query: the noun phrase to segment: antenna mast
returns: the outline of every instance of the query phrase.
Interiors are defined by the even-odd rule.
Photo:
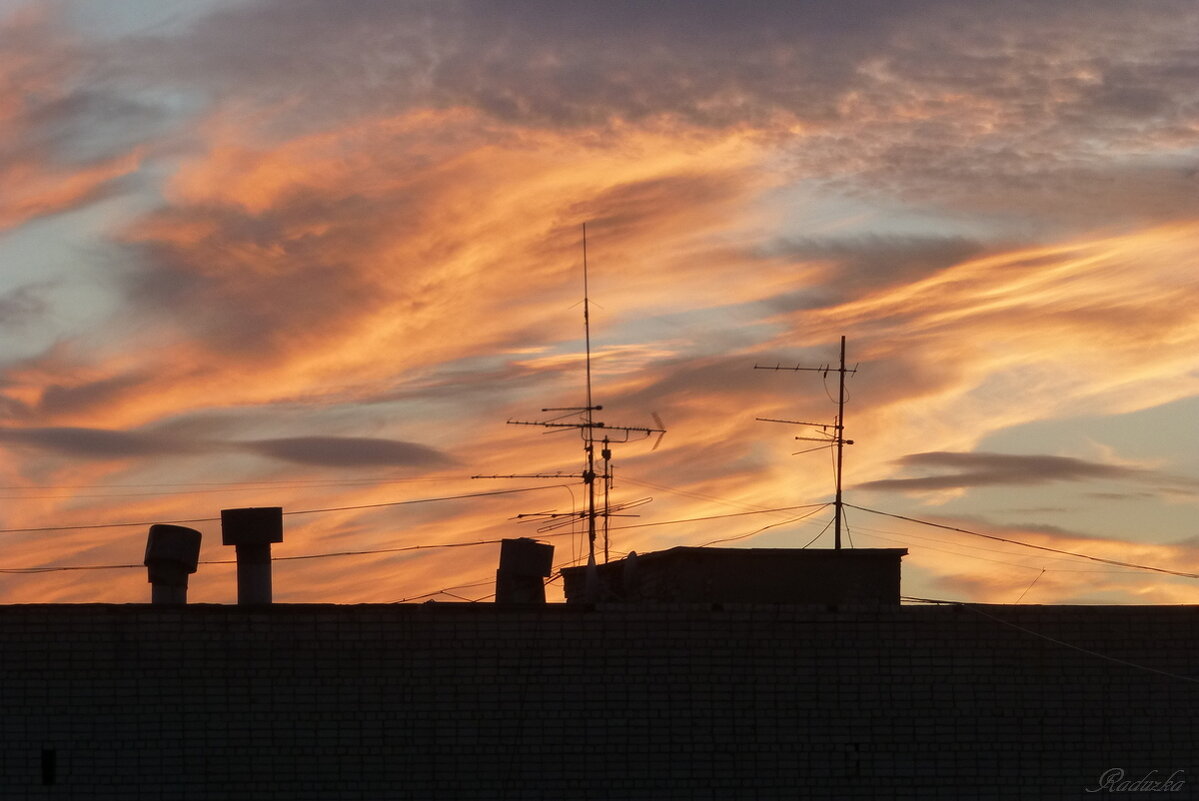
[[[835,449],[834,549],[841,550],[843,516],[842,484],[844,445],[853,445],[853,440],[845,439],[844,410],[846,399],[845,383],[846,375],[857,373],[857,366],[851,369],[846,368],[846,338],[843,334],[840,338],[840,359],[838,368],[832,368],[827,364],[820,367],[784,367],[780,365],[766,366],[755,364],[754,369],[793,371],[821,372],[826,378],[831,369],[838,373],[837,415],[832,426],[825,424],[767,418],[755,418],[760,421],[782,423],[820,428],[826,435],[822,437],[795,437],[796,440],[821,442],[827,444],[799,452],[803,453],[831,446]],[[826,434],[831,427],[831,437]]]
[[[596,517],[595,510],[594,428],[594,408],[593,404],[590,337],[589,295],[586,226],[585,221],[582,225],[582,243],[584,288],[583,311],[585,338],[586,397],[584,438],[587,463],[584,479],[587,488],[588,500],[588,539],[589,549],[588,566],[595,566]]]
[[[584,287],[583,310],[585,341],[585,405],[581,407],[560,407],[542,408],[542,412],[578,413],[582,419],[576,422],[566,422],[560,417],[545,421],[508,420],[508,424],[536,426],[552,429],[574,428],[579,430],[583,440],[586,461],[584,471],[578,474],[557,473],[551,474],[471,476],[474,478],[556,478],[567,477],[582,478],[586,488],[586,509],[582,514],[549,512],[517,515],[523,519],[538,518],[549,521],[539,528],[539,532],[548,531],[584,515],[587,520],[588,552],[588,565],[593,568],[596,564],[597,518],[604,517],[604,562],[608,557],[608,519],[616,512],[642,505],[653,499],[647,498],[615,504],[609,502],[612,473],[610,444],[629,442],[634,433],[648,437],[653,434],[659,435],[652,449],[658,448],[665,430],[657,414],[653,415],[657,427],[614,426],[595,420],[594,413],[604,408],[593,401],[590,331],[589,267],[587,259],[586,226],[584,222],[582,232]],[[602,476],[597,476],[595,465],[596,430],[602,430],[604,472]],[[604,479],[604,504],[602,512],[597,509],[595,479]],[[612,434],[623,437],[614,440]]]
[[[844,417],[846,369],[845,360],[846,339],[843,334],[840,339],[840,362],[838,372],[839,376],[838,409],[835,428],[836,455],[835,500],[834,549],[841,549],[841,537],[843,514],[842,488],[843,452],[846,441],[844,437]]]

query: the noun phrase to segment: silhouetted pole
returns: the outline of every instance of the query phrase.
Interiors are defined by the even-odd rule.
[[[610,499],[610,491],[612,483],[611,453],[608,437],[604,437],[601,453],[604,463],[603,530],[604,563],[607,564],[609,560],[609,531],[611,510]]]
[[[586,399],[585,414],[586,426],[584,430],[587,466],[584,478],[587,487],[588,497],[587,509],[589,550],[588,565],[594,567],[595,563],[596,521],[595,491],[594,442],[594,412],[592,388],[589,304],[588,265],[587,257],[586,224],[582,224],[582,234],[584,290],[583,311],[585,333]]]
[[[834,549],[841,549],[841,536],[843,511],[842,492],[842,475],[844,443],[844,407],[845,403],[846,351],[846,339],[843,334],[840,339],[840,356],[839,379],[838,410],[835,429],[836,449],[835,521],[834,526]]]

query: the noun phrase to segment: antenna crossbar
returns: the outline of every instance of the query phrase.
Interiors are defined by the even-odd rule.
[[[831,424],[811,422],[771,418],[758,417],[754,420],[764,422],[770,422],[806,426],[824,428],[830,428],[835,426]]]
[[[788,367],[777,364],[772,366],[755,364],[753,369],[780,371],[803,372],[802,371],[827,373],[832,372],[841,372],[847,374],[856,374],[858,365],[850,369],[845,368],[843,364],[839,369],[826,364],[818,367],[808,367],[800,366]]]
[[[610,425],[600,421],[583,421],[572,423],[567,423],[551,421],[532,421],[510,420],[506,424],[513,425],[540,426],[550,428],[602,429],[606,431],[618,431],[632,433],[643,433],[647,435],[654,433],[666,433],[664,428]]]
[[[541,478],[584,478],[583,474],[575,473],[559,473],[512,474],[492,475],[473,475],[469,477],[472,479],[514,479],[518,478],[522,479]]]

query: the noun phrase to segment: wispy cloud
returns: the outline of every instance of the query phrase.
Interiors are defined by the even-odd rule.
[[[434,449],[415,443],[381,438],[326,436],[305,436],[246,441],[195,440],[164,432],[110,430],[75,427],[50,427],[46,428],[0,428],[0,442],[32,448],[78,459],[109,460],[183,457],[197,454],[242,451],[297,464],[339,468],[386,467],[412,467],[437,468],[453,464],[453,460]]]
[[[13,290],[0,294],[0,330],[7,329],[11,330],[19,329],[29,322],[45,314],[49,310],[49,305],[44,296],[45,285],[34,284],[21,286]]]
[[[348,468],[376,467],[444,467],[453,463],[447,456],[431,448],[414,443],[365,437],[321,437],[296,437],[239,443],[239,446],[255,453],[299,464]]]
[[[1071,457],[1044,455],[1023,455],[980,452],[971,453],[929,452],[908,455],[897,461],[902,467],[927,470],[948,469],[956,472],[930,476],[876,480],[857,485],[857,489],[883,491],[918,492],[993,486],[1032,486],[1057,482],[1079,482],[1096,480],[1164,484],[1177,488],[1186,487],[1193,491],[1199,490],[1199,480],[1167,475],[1151,469],[1093,462]]]
[[[90,68],[88,52],[57,26],[53,13],[29,6],[0,18],[0,231],[9,230],[26,222],[78,208],[115,192],[117,180],[134,173],[142,160],[139,138],[125,139],[97,149],[101,136],[95,124],[97,106],[106,104],[100,93],[79,87],[80,77]],[[114,95],[103,114],[116,117],[122,101]],[[89,148],[76,147],[84,139],[93,145]],[[125,133],[138,127],[134,126],[119,126]]]
[[[70,427],[50,427],[46,428],[10,428],[0,429],[0,440],[8,443],[27,446],[77,458],[102,459],[116,459],[167,455],[194,450],[194,446],[144,433]]]

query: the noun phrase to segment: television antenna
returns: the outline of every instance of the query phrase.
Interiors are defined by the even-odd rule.
[[[600,526],[596,522],[602,519],[603,555],[606,564],[609,553],[609,518],[615,516],[634,516],[619,513],[651,502],[653,498],[642,498],[618,504],[610,503],[613,474],[610,445],[629,442],[636,436],[647,438],[654,434],[658,436],[651,450],[657,450],[665,433],[665,427],[656,413],[651,413],[656,427],[610,425],[595,419],[595,412],[602,411],[604,406],[595,403],[593,398],[590,329],[589,273],[585,222],[582,228],[583,269],[584,285],[583,312],[585,339],[585,405],[574,407],[549,407],[540,409],[543,413],[556,412],[563,414],[548,420],[507,420],[508,425],[535,426],[547,429],[545,433],[570,429],[578,429],[583,443],[585,460],[583,472],[492,475],[476,475],[471,478],[574,478],[583,480],[585,491],[585,508],[578,513],[542,512],[517,515],[517,519],[542,521],[538,532],[543,533],[580,519],[587,520],[588,567],[596,566],[596,544]],[[601,444],[602,473],[596,473],[596,442]],[[596,479],[602,480],[603,508],[597,504]]]
[[[839,366],[835,367],[825,364],[819,367],[785,367],[779,364],[772,366],[755,364],[753,369],[800,372],[820,372],[826,380],[829,372],[836,372],[838,376],[837,414],[833,424],[828,424],[770,418],[754,418],[759,421],[787,424],[819,429],[821,436],[796,436],[796,440],[823,443],[798,451],[795,455],[831,448],[835,449],[834,549],[840,550],[843,518],[842,481],[844,446],[854,444],[853,440],[844,438],[844,408],[846,400],[845,377],[857,373],[858,364],[851,369],[846,368],[846,339],[843,334],[840,338],[840,357]]]

